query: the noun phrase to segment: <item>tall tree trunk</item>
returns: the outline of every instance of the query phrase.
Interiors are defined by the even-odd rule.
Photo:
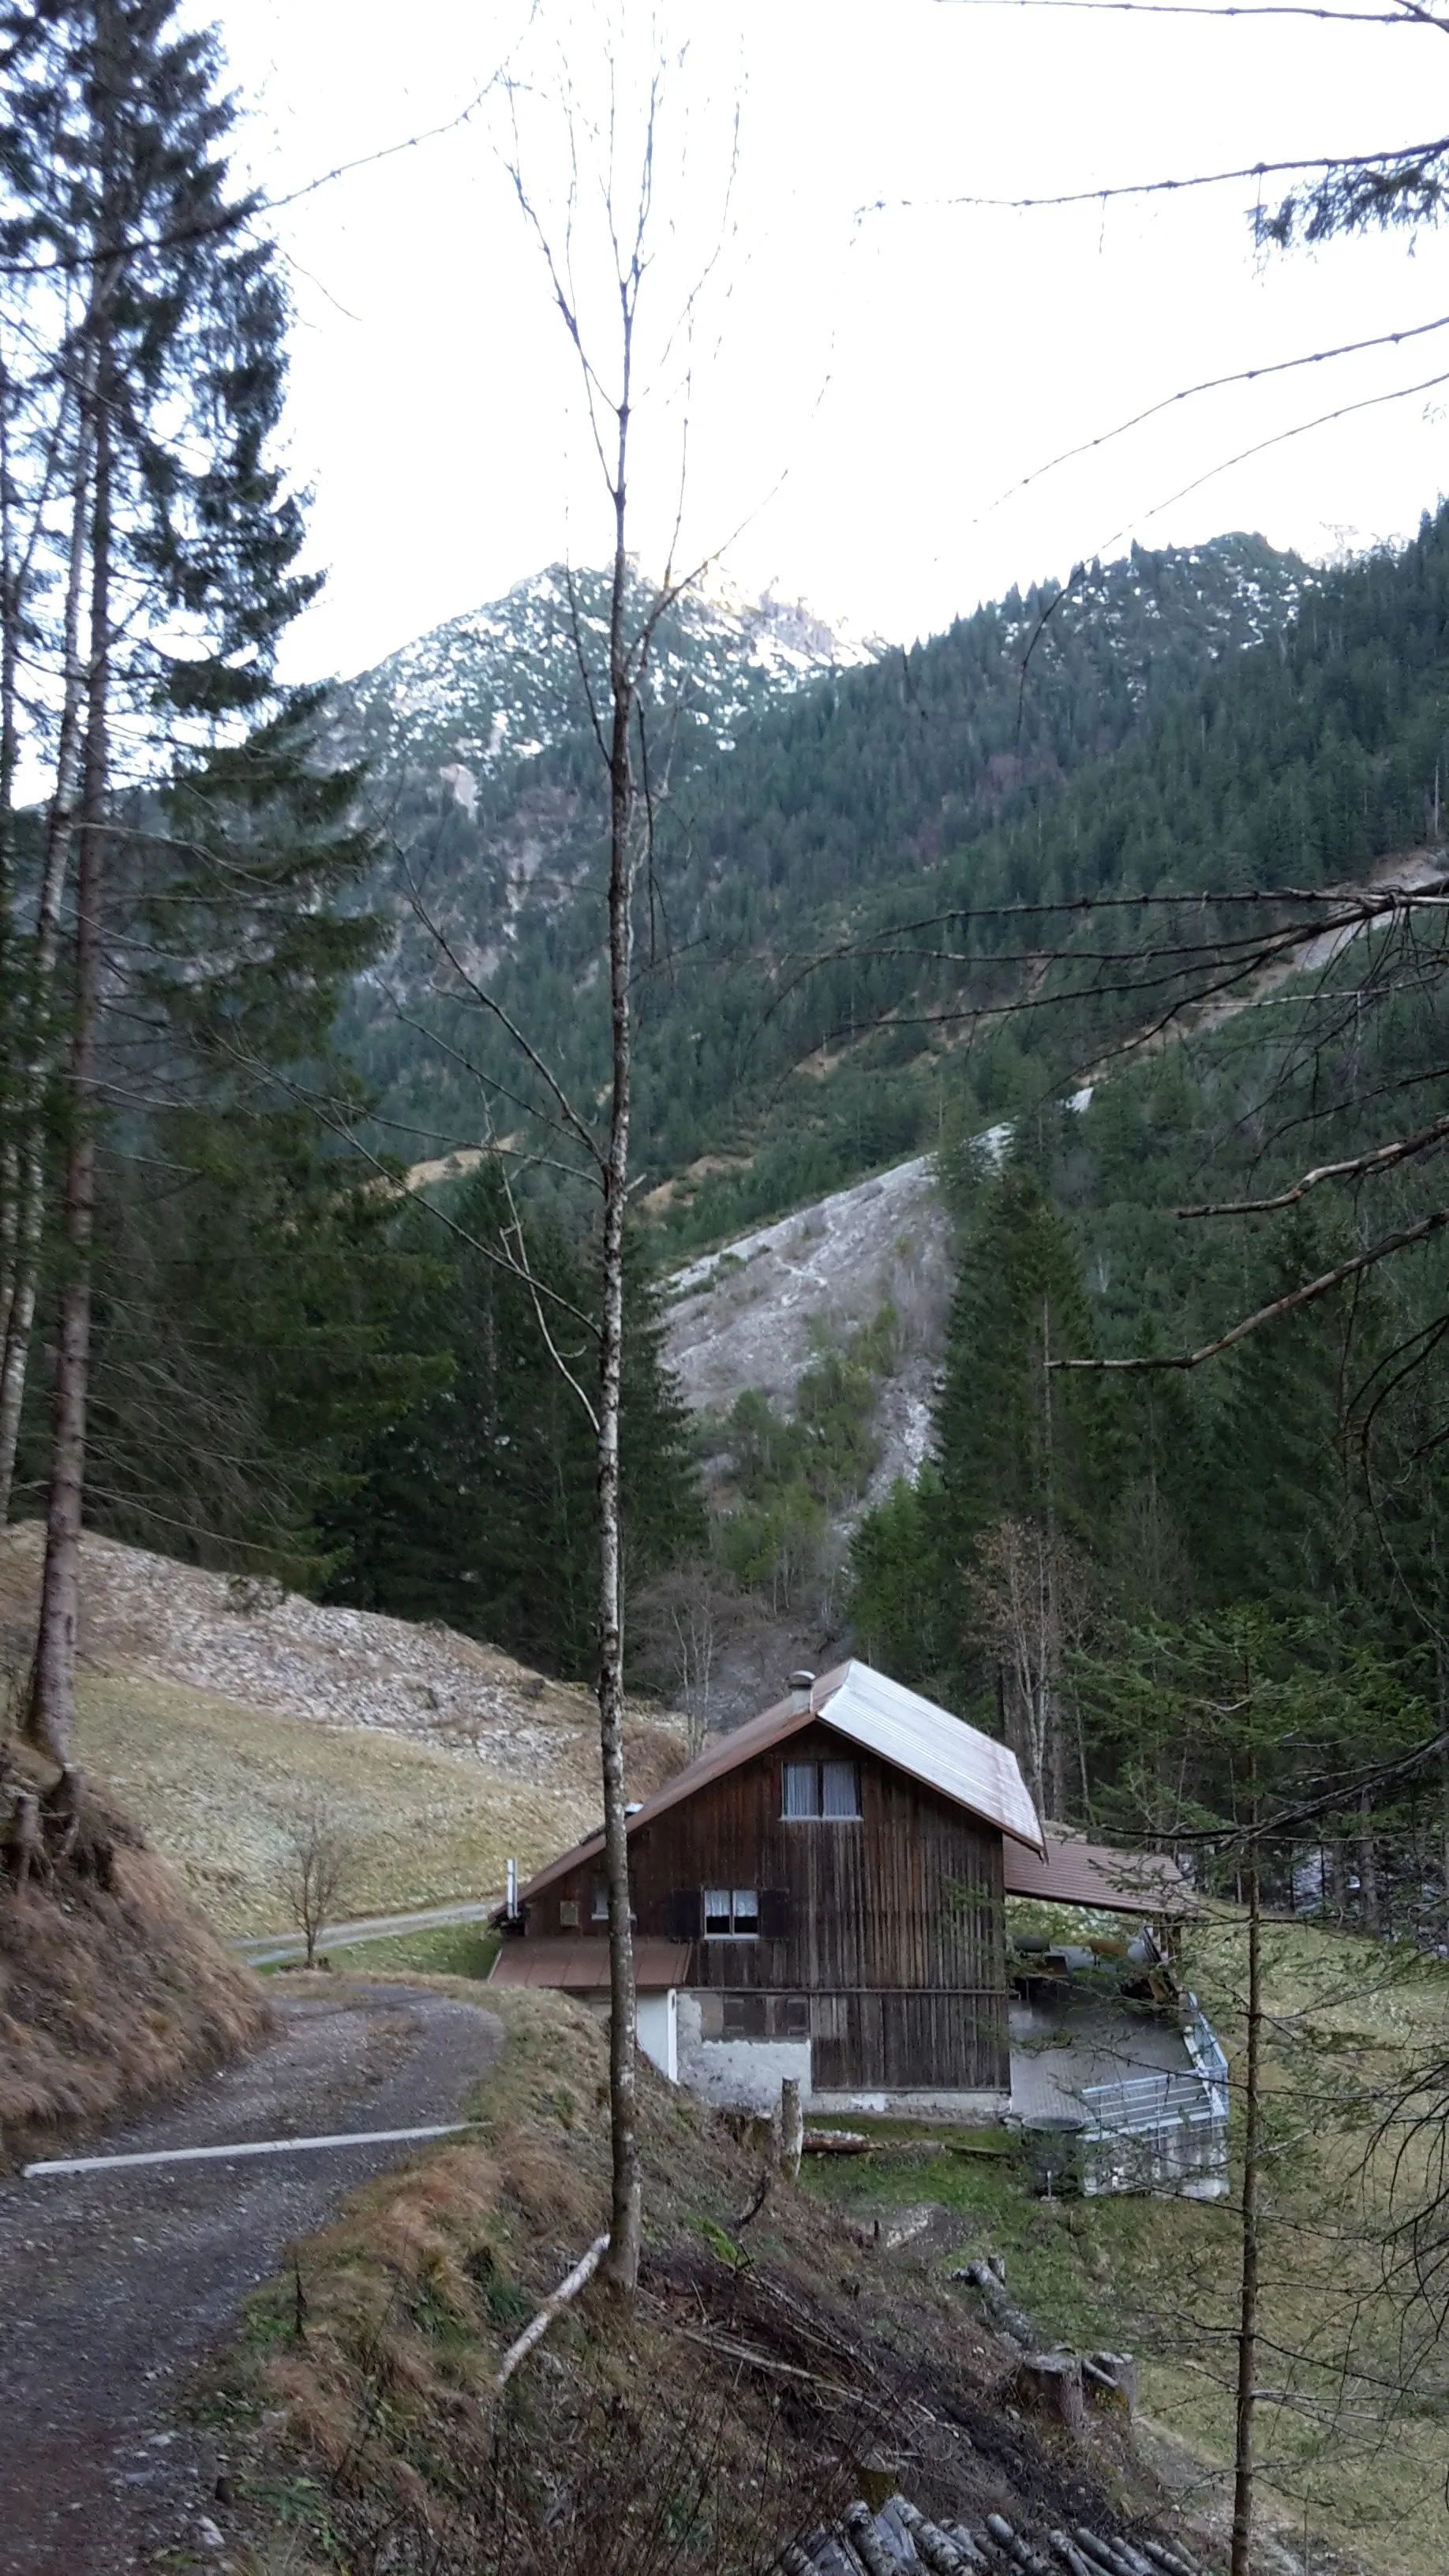
[[[1381,1895],[1373,1825],[1372,1794],[1365,1788],[1359,1796],[1360,1821],[1357,1839],[1357,1851],[1361,1909],[1365,1928],[1375,1934],[1381,1929]]]
[[[75,1012],[69,1071],[69,1129],[64,1200],[65,1265],[61,1290],[53,1399],[45,1559],[30,1718],[30,1733],[64,1769],[72,1766],[91,1318],[91,1253],[94,1218],[96,1033],[108,767],[108,701],[110,668],[111,454],[108,375],[98,388],[85,762],[77,877]]]
[[[1235,2434],[1235,2473],[1230,2576],[1251,2576],[1255,2469],[1254,2446],[1259,2277],[1260,2078],[1262,2029],[1260,1863],[1257,1841],[1258,1809],[1254,1768],[1249,1820],[1250,1836],[1245,1884],[1248,1913],[1248,1976],[1244,2148],[1241,2212],[1241,2258]]]
[[[82,350],[63,631],[62,695],[55,754],[55,785],[47,821],[37,905],[33,955],[18,1083],[18,1115],[14,1149],[13,1218],[7,1219],[11,1236],[10,1291],[4,1316],[4,1352],[0,1367],[0,1527],[8,1517],[34,1317],[43,1223],[45,1086],[54,1008],[54,983],[62,904],[76,817],[86,674],[79,649],[88,521],[92,512],[100,285],[97,279]]]
[[[634,861],[634,786],[629,737],[636,685],[625,634],[628,567],[625,538],[630,352],[627,316],[614,497],[615,540],[610,633],[611,732],[609,745],[610,845],[608,916],[612,1051],[611,1111],[604,1185],[601,1334],[597,1454],[600,1661],[598,1686],[610,1940],[610,2087],[612,2158],[611,2230],[603,2273],[619,2289],[631,2294],[637,2282],[642,2218],[637,2133],[637,2009],[631,1923],[624,1769],[624,1656],[619,1435],[624,1316],[624,1251],[632,1057],[632,908]]]

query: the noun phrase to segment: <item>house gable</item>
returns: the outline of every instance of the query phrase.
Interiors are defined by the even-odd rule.
[[[816,2083],[944,2084],[986,2089],[1004,2082],[1006,2023],[1002,1834],[818,1718],[733,1768],[701,1783],[689,1798],[635,1825],[630,1847],[631,1886],[639,1939],[690,1943],[683,1983],[697,1993],[710,2032],[813,2039]],[[527,1900],[530,1934],[606,1938],[606,1923],[594,1913],[602,1863],[587,1849]],[[787,1814],[786,1768],[848,1764],[855,1774],[859,1812],[855,1817]],[[728,1929],[708,1932],[703,1908],[710,1893],[733,1908]]]

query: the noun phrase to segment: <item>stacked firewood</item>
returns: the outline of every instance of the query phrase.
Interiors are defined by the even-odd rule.
[[[899,2576],[902,2569],[927,2569],[935,2576],[977,2576],[977,2571],[1022,2571],[1022,2576],[1113,2576],[1202,2576],[1202,2570],[1177,2547],[1156,2539],[1134,2540],[1076,2525],[1071,2530],[1016,2527],[994,2512],[978,2528],[930,2522],[906,2497],[894,2495],[875,2513],[863,2502],[851,2506],[837,2524],[824,2526],[787,2548],[778,2564],[782,2576]]]

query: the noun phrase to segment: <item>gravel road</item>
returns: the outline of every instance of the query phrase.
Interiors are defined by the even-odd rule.
[[[231,2324],[246,2293],[275,2271],[285,2246],[327,2222],[349,2189],[415,2150],[390,2146],[0,2183],[0,2568],[6,2576],[114,2576],[146,2566],[234,2565],[216,2479],[225,2464],[205,2437],[177,2420],[187,2374]],[[486,2010],[402,1985],[279,1998],[277,2035],[260,2050],[165,2106],[87,2140],[84,2153],[118,2152],[423,2124],[456,2116],[471,2084],[495,2055],[501,2028]]]

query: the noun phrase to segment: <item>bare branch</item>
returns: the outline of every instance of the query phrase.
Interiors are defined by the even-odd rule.
[[[924,205],[936,208],[966,207],[1002,211],[1039,211],[1161,194],[1172,194],[1290,174],[1348,172],[1430,161],[1449,152],[1449,135],[1423,143],[1347,155],[1268,161],[1216,172],[1083,189],[1050,196],[1005,199],[969,194],[934,200],[880,199],[857,209],[857,222],[871,214],[917,210]]]
[[[1278,1195],[1260,1199],[1182,1207],[1174,1211],[1181,1219],[1265,1213],[1294,1206],[1314,1188],[1327,1181],[1363,1177],[1383,1171],[1428,1150],[1449,1137],[1449,1115],[1445,1115],[1412,1137],[1393,1141],[1357,1156],[1311,1169],[1298,1183]]]
[[[1219,1337],[1189,1353],[1161,1357],[1141,1356],[1122,1358],[1054,1359],[1046,1364],[1053,1370],[1130,1373],[1164,1370],[1190,1370],[1234,1347],[1265,1325],[1320,1298],[1384,1260],[1439,1233],[1449,1222],[1449,1208],[1437,1209],[1410,1227],[1385,1237],[1375,1245],[1257,1310]]]
[[[1048,474],[1111,443],[1176,406],[1212,392],[1259,381],[1385,347],[1394,347],[1449,327],[1448,314],[1430,322],[1315,351],[1290,359],[1243,369],[1184,387],[1154,402],[1131,417],[1045,461],[1008,488],[989,507],[986,517]],[[968,5],[1097,7],[1105,0],[968,0]],[[1114,0],[1114,6],[1142,6],[1145,0]]]

